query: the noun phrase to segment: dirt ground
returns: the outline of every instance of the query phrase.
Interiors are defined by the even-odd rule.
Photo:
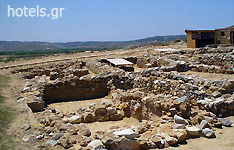
[[[202,138],[192,139],[188,140],[186,145],[182,145],[177,148],[180,150],[234,150],[234,127],[223,127],[223,129],[216,129],[215,134],[216,132],[216,138],[212,139]],[[230,117],[227,118],[230,119],[234,124],[234,116]]]
[[[57,103],[53,103],[48,105],[49,108],[54,108],[63,113],[67,113],[75,111],[79,108],[77,107],[84,107],[89,108],[89,105],[94,103],[95,104],[101,104],[103,100],[107,99],[105,98],[97,98],[99,99],[83,100],[66,102]]]
[[[30,109],[23,103],[17,103],[17,98],[19,97],[20,93],[23,88],[25,82],[23,81],[21,77],[17,75],[13,75],[9,73],[9,70],[1,70],[0,73],[0,75],[5,75],[10,77],[11,79],[9,82],[9,87],[3,89],[1,93],[6,99],[4,103],[6,105],[7,105],[15,110],[16,117],[15,115],[14,119],[9,126],[9,128],[6,132],[6,135],[4,136],[9,136],[13,137],[14,142],[8,144],[13,145],[13,146],[16,150],[29,149],[36,149],[23,141],[22,139],[24,135],[23,136],[23,131],[21,128],[23,125],[28,124],[34,120],[33,115]]]

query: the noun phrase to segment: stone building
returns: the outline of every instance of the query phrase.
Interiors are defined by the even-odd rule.
[[[203,47],[207,45],[214,44],[218,44],[233,45],[234,43],[234,26],[230,26],[230,27],[218,29],[210,30],[185,30],[185,31],[187,35],[187,47],[190,48],[196,48]]]
[[[225,28],[221,29],[217,29],[215,30],[216,32],[216,44],[234,44],[234,26],[232,26]]]

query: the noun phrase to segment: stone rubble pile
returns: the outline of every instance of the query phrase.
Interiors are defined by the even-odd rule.
[[[195,51],[196,55],[192,54],[194,53],[190,51],[186,52],[183,52],[186,54],[182,55],[177,53],[164,54],[161,56],[155,55],[145,56],[138,58],[137,62],[137,66],[141,68],[146,68],[159,67],[159,71],[160,70],[167,72],[174,71],[182,72],[190,70],[198,72],[220,73],[225,74],[234,74],[234,48],[229,48],[224,50],[222,49],[218,50],[214,49],[203,51]]]

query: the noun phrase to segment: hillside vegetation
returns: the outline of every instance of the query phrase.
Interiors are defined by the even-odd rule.
[[[159,42],[167,42],[180,39],[185,39],[185,35],[170,35],[168,36],[156,36],[143,39],[127,41],[100,41],[74,42],[60,43],[40,42],[35,42],[37,41],[31,42],[9,41],[0,41],[0,50],[1,52],[6,51],[23,51],[42,50],[52,50],[71,49],[81,49],[85,48],[102,49],[111,49],[128,48],[146,45]]]

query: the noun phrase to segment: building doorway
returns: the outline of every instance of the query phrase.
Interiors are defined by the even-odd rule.
[[[230,35],[231,44],[234,44],[234,32],[231,32]]]

